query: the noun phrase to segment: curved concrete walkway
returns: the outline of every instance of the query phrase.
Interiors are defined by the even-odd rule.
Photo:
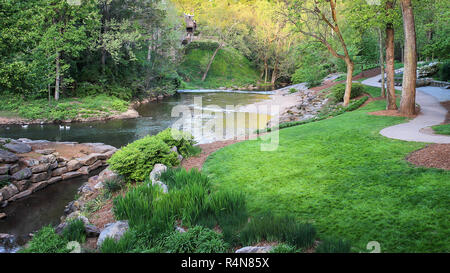
[[[440,104],[440,101],[450,100],[450,90],[446,90],[441,88],[431,88],[425,87],[422,91],[420,87],[416,89],[416,103],[420,105],[421,109],[421,113],[415,118],[408,122],[385,128],[379,132],[380,134],[389,138],[407,141],[434,143],[450,143],[450,136],[440,135],[429,133],[421,129],[440,124],[445,121],[445,117],[448,111]],[[381,83],[377,82],[381,79],[381,75],[364,80],[362,83],[370,86],[381,87]],[[401,90],[401,87],[396,87],[397,90]]]

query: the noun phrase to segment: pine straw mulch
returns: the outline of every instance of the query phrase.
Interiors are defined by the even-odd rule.
[[[416,114],[412,115],[408,115],[402,114],[397,110],[382,110],[368,113],[369,115],[382,116],[390,116],[401,117],[412,118],[416,118],[419,114],[420,116],[420,107],[418,106],[416,106]],[[379,100],[378,98],[375,100]],[[381,99],[383,99],[382,97]]]
[[[199,156],[191,157],[185,159],[181,162],[181,166],[187,170],[189,170],[193,168],[198,168],[196,169],[201,170],[204,163],[209,155],[222,148],[235,143],[243,141],[244,140],[228,140],[224,141],[219,141],[211,143],[198,145],[201,149],[202,150]]]
[[[431,144],[422,149],[413,152],[405,159],[415,165],[424,167],[442,169],[446,170],[450,170],[450,144]]]

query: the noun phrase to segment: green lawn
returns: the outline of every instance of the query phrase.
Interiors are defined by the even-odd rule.
[[[248,141],[235,144],[220,150],[209,157],[203,168],[217,187],[246,192],[251,213],[261,212],[270,210],[276,213],[289,212],[295,215],[299,220],[313,223],[317,226],[320,237],[333,236],[350,240],[357,251],[364,251],[368,241],[378,241],[381,245],[381,252],[450,252],[450,225],[449,221],[450,203],[450,172],[441,170],[414,167],[404,159],[412,151],[423,148],[426,144],[392,140],[379,135],[379,131],[385,127],[404,122],[405,118],[373,116],[366,113],[386,108],[384,101],[375,101],[362,109],[330,119],[281,130],[279,148],[273,152],[260,152],[260,141]],[[370,90],[377,94],[380,90]]]
[[[432,127],[432,128],[436,134],[449,135],[450,135],[450,124],[446,124],[442,125],[437,125]]]

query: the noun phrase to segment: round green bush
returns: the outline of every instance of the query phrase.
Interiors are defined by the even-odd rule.
[[[147,136],[132,143],[131,143],[117,151],[108,161],[110,165],[111,169],[128,179],[136,181],[143,181],[148,177],[154,166],[154,165],[159,163],[170,167],[179,164],[179,161],[176,153],[171,151],[169,146],[160,137],[152,136]]]
[[[175,146],[177,147],[178,151],[183,157],[187,157],[189,154],[190,147],[194,145],[195,144],[193,136],[189,133],[169,128],[157,134],[156,137],[162,140],[163,141],[171,148]]]
[[[344,99],[346,84],[338,84],[331,88],[331,96],[335,102],[342,102]],[[365,90],[364,85],[358,83],[354,83],[352,84],[351,95],[351,99],[355,98],[363,94],[364,94]]]

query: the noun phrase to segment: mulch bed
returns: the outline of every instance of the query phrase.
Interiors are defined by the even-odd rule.
[[[195,157],[192,157],[185,159],[181,162],[181,166],[187,170],[189,170],[193,168],[198,168],[196,169],[201,170],[204,163],[209,155],[222,148],[229,145],[239,142],[244,141],[242,140],[227,140],[225,141],[220,141],[207,144],[200,144],[199,146],[202,150],[201,154]]]
[[[417,166],[442,169],[446,170],[450,170],[450,144],[431,144],[422,149],[412,152],[406,159],[413,164]]]

